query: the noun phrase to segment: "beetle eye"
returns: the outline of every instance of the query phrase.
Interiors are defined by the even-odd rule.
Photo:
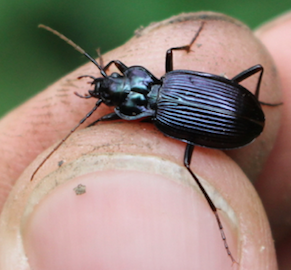
[[[109,76],[113,78],[118,78],[122,77],[119,73],[115,72],[114,72]]]

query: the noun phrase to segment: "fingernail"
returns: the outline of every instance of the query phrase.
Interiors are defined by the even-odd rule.
[[[235,269],[226,252],[215,217],[205,199],[186,170],[182,167],[174,163],[154,157],[123,155],[118,155],[81,158],[61,168],[61,176],[73,171],[78,172],[73,179],[66,177],[64,181],[51,175],[50,180],[46,179],[43,183],[44,187],[50,186],[46,196],[36,205],[38,200],[34,198],[35,206],[30,205],[31,214],[28,209],[23,232],[23,238],[25,250],[31,269],[71,269],[128,269]],[[218,203],[217,207],[223,207],[219,212],[233,257],[237,257],[237,231],[234,217],[222,198],[208,184],[206,188],[214,198],[214,203]]]

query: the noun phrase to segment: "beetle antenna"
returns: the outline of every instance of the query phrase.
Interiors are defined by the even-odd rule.
[[[38,166],[33,173],[30,180],[31,181],[33,180],[35,175],[43,165],[51,156],[71,135],[71,134],[75,132],[75,130],[89,118],[96,109],[100,106],[103,101],[100,98],[96,103],[92,110],[88,113],[86,115],[70,132],[57,144],[54,148],[43,160]]]
[[[76,50],[87,57],[90,61],[94,63],[100,71],[103,77],[108,77],[106,73],[104,71],[102,67],[102,66],[99,65],[96,60],[92,57],[83,49],[71,40],[69,39],[65,36],[59,32],[53,29],[48,26],[41,24],[39,24],[38,27],[41,28],[42,28],[52,33],[57,36],[61,39],[63,40],[70,45]]]

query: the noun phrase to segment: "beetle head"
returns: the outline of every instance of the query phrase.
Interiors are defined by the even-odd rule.
[[[126,77],[123,76],[115,72],[110,75],[105,77],[93,78],[95,77],[84,75],[86,76],[81,76],[78,78],[89,77],[93,79],[93,80],[90,85],[94,85],[94,89],[87,92],[89,93],[88,97],[92,97],[103,100],[101,101],[108,106],[117,106],[123,102],[128,94],[130,90],[126,83]]]

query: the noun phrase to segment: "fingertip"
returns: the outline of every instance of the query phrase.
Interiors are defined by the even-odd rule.
[[[96,269],[96,266],[113,269],[138,269],[141,263],[145,269],[161,268],[166,269],[214,269],[220,266],[224,269],[234,269],[223,245],[215,219],[203,196],[196,190],[169,180],[162,175],[133,171],[104,171],[83,175],[59,187],[49,195],[37,206],[28,222],[24,231],[24,245],[31,269],[80,269],[80,265],[86,269]],[[233,256],[237,257],[236,249],[237,243],[236,231],[228,224],[229,220],[224,217],[223,222]],[[76,195],[74,189],[80,182],[87,191],[81,195]]]

